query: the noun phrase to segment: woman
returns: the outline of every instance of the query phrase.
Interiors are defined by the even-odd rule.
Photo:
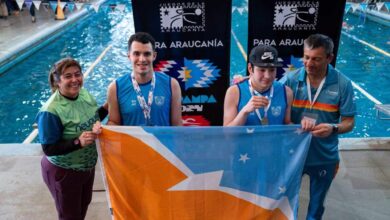
[[[43,179],[50,191],[55,201],[59,219],[85,219],[88,206],[92,198],[92,190],[94,179],[95,167],[97,160],[97,153],[95,144],[96,134],[91,131],[93,124],[107,115],[107,110],[103,107],[98,108],[97,104],[93,96],[83,88],[83,76],[80,65],[77,61],[71,58],[66,58],[57,62],[49,73],[49,81],[53,94],[40,110],[37,116],[37,120],[39,132],[39,137],[44,153],[41,163]]]

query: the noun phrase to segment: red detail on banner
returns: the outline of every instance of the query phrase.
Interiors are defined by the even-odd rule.
[[[185,115],[187,116],[182,116],[183,122],[183,126],[210,126],[210,121],[206,120],[203,116],[199,115]]]
[[[159,61],[159,63],[155,65],[154,71],[157,72],[163,72],[162,69],[165,69],[166,64],[168,64],[168,61]]]

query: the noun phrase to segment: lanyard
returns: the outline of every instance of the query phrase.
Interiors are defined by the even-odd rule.
[[[135,91],[137,95],[137,99],[140,106],[143,112],[147,125],[150,125],[151,119],[151,108],[153,101],[153,97],[155,86],[155,76],[154,72],[152,78],[151,82],[151,86],[150,90],[148,94],[148,100],[147,104],[143,96],[139,85],[135,79],[134,73],[132,73],[131,76],[132,83]]]
[[[310,81],[308,76],[306,76],[307,90],[308,97],[310,104],[310,109],[312,110],[313,107],[322,89],[325,82],[326,77],[323,78],[314,96],[313,101],[311,95],[311,90]]]
[[[273,84],[270,89],[270,93],[269,97],[265,96],[269,101],[269,103],[264,109],[264,118],[267,118],[267,113],[269,108],[270,108],[274,91],[274,89]],[[249,86],[250,92],[252,96],[262,96],[259,92],[254,89],[253,89],[251,81],[251,79],[249,79],[248,82],[249,82]],[[255,110],[257,117],[258,115],[259,120],[262,121],[262,117],[258,109]]]

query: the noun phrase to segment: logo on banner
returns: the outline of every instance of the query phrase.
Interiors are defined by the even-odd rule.
[[[319,2],[303,1],[296,1],[288,2],[282,1],[284,2],[276,2],[275,4],[274,21],[273,30],[316,30],[317,21],[319,5]]]
[[[186,96],[182,98],[182,111],[183,113],[190,112],[203,112],[204,106],[203,104],[213,104],[218,103],[213,95],[198,95],[200,96],[193,95],[189,95],[191,96]]]
[[[191,60],[184,58],[184,60],[175,60],[159,61],[159,62],[154,69],[157,72],[162,72],[167,74],[178,79],[181,86],[187,90],[190,88],[207,88],[214,83],[217,78],[221,76],[219,73],[220,69],[213,65],[213,63],[208,60]]]
[[[184,2],[182,3],[160,3],[160,9],[161,31],[164,32],[196,32],[205,31],[205,4],[197,2]]]
[[[197,95],[192,95],[190,96],[186,96],[182,98],[182,104],[191,104],[196,103],[196,104],[213,103],[218,103],[213,95],[207,96],[209,95],[203,95],[195,96]]]
[[[184,126],[210,126],[210,122],[203,117],[204,116],[198,115],[184,115],[183,117],[182,115],[183,125]]]

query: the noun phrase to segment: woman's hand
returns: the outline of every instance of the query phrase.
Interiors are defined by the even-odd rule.
[[[94,143],[96,138],[97,138],[97,134],[96,134],[91,131],[84,131],[79,137],[78,139],[80,140],[80,145],[83,147],[87,146]]]
[[[100,121],[98,121],[93,125],[92,132],[97,135],[101,133],[102,131],[102,127]]]

